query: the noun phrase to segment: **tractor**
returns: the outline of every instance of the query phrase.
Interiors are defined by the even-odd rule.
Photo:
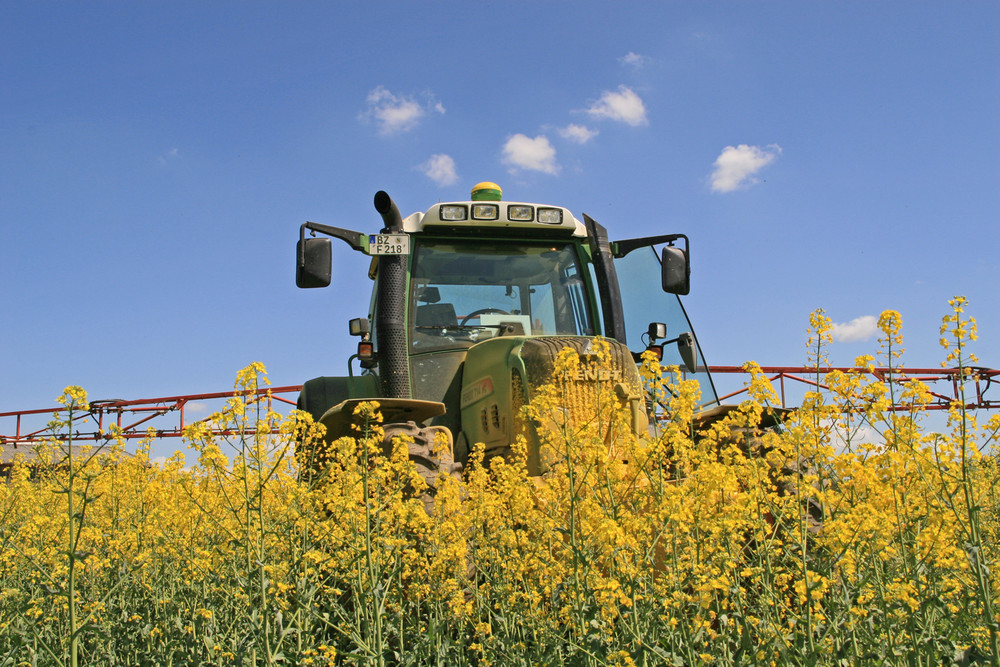
[[[315,378],[304,383],[297,405],[326,427],[327,442],[349,434],[355,408],[363,401],[377,401],[384,420],[386,448],[397,434],[409,435],[410,458],[430,485],[439,474],[459,474],[473,446],[481,442],[487,459],[507,455],[519,435],[528,438],[528,473],[535,476],[544,472],[536,438],[520,410],[541,386],[552,381],[556,355],[568,347],[586,356],[596,336],[609,343],[610,368],[592,377],[582,370],[574,383],[584,395],[595,382],[613,383],[615,394],[631,408],[633,430],[640,432],[649,427],[649,409],[636,366],[642,352],[652,348],[666,364],[679,366],[701,383],[703,404],[716,403],[716,393],[679,297],[690,292],[689,238],[677,233],[611,242],[605,228],[584,213],[582,222],[565,207],[503,200],[500,186],[487,182],[475,186],[468,201],[443,202],[404,218],[386,191],[376,192],[373,205],[382,218],[382,229],[373,235],[312,222],[301,224],[297,252],[296,283],[299,288],[318,288],[330,285],[333,237],[372,258],[368,276],[374,283],[368,316],[349,320],[350,333],[359,338],[357,352],[348,361],[347,375]]]

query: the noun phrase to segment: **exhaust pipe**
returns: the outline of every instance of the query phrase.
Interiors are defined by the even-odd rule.
[[[378,298],[376,318],[376,340],[378,347],[379,373],[383,396],[387,398],[411,398],[406,321],[407,278],[406,273],[407,257],[403,255],[383,255],[378,258]],[[382,233],[403,233],[402,219],[397,206],[386,192],[378,191],[374,198],[375,209],[381,216],[385,225]]]
[[[385,226],[382,233],[397,233],[402,232],[402,219],[398,208],[390,196],[384,191],[379,190],[374,197],[374,205],[376,210],[382,217]]]

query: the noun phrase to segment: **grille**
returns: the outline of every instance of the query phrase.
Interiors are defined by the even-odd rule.
[[[599,365],[582,357],[579,371],[574,377],[554,378],[555,359],[561,350],[568,347],[582,355],[592,340],[585,338],[569,337],[533,338],[525,341],[521,351],[521,357],[525,365],[526,377],[530,395],[535,395],[539,388],[545,384],[554,383],[561,392],[562,406],[572,423],[580,424],[595,417],[594,408],[598,392],[602,388],[607,392],[604,396],[612,396],[615,385],[622,384],[631,396],[640,396],[642,386],[635,363],[630,352],[626,346],[613,340],[606,341],[610,346],[609,363]]]

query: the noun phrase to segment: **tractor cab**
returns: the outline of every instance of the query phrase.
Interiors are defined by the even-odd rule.
[[[368,398],[393,399],[403,405],[436,404],[437,408],[424,410],[428,423],[449,429],[456,436],[458,450],[480,440],[506,447],[515,435],[513,411],[530,399],[533,390],[550,379],[551,359],[563,346],[582,348],[596,335],[613,342],[626,384],[637,385],[636,361],[645,349],[655,349],[667,364],[677,364],[701,381],[703,403],[715,402],[715,392],[679,297],[689,290],[688,238],[681,233],[611,242],[604,228],[586,215],[581,222],[565,207],[505,201],[497,184],[480,183],[467,201],[440,203],[404,219],[388,195],[379,191],[374,201],[385,227],[371,235],[309,222],[301,226],[296,279],[300,288],[329,285],[331,253],[329,237],[340,238],[354,249],[372,256],[373,297],[368,317],[352,320],[351,331],[360,337],[357,357],[362,373],[336,378],[318,378],[305,384],[299,403],[319,420],[339,402]]]

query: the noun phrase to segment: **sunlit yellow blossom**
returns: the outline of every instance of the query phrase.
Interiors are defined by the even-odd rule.
[[[87,393],[83,388],[73,385],[65,388],[62,395],[56,399],[58,402],[68,408],[78,410],[89,410],[89,405],[87,399]]]
[[[873,381],[860,372],[837,372],[818,378],[803,407],[788,414],[773,410],[778,396],[752,363],[749,399],[710,421],[699,414],[699,385],[647,355],[639,372],[653,403],[662,406],[650,428],[634,434],[631,412],[614,390],[594,389],[582,419],[567,408],[577,397],[557,380],[525,412],[548,456],[543,476],[529,475],[529,444],[523,436],[505,456],[491,457],[475,442],[461,480],[442,477],[427,510],[420,496],[427,486],[409,459],[406,437],[384,446],[386,428],[376,400],[359,405],[353,435],[324,443],[323,429],[303,412],[281,419],[249,398],[245,390],[267,384],[259,364],[241,371],[228,409],[184,430],[197,458],[188,467],[180,454],[161,464],[150,461],[148,443],[130,456],[113,447],[104,459],[80,457],[64,462],[58,440],[39,449],[41,467],[17,465],[0,488],[0,653],[44,664],[60,661],[37,650],[44,642],[57,656],[68,651],[68,608],[77,608],[85,649],[115,655],[120,664],[225,664],[279,657],[290,664],[375,664],[404,658],[414,664],[763,664],[951,664],[958,646],[992,651],[1000,570],[1000,465],[995,454],[1000,415],[984,418],[956,403],[941,434],[924,427],[929,389],[898,372],[890,382]],[[974,326],[957,300],[943,332],[954,360],[965,364]],[[882,353],[900,369],[901,317],[887,310],[880,321]],[[607,362],[607,343],[597,340],[587,358],[568,350],[556,360],[561,374]],[[811,316],[810,361],[820,367],[832,324],[819,310]],[[85,405],[87,395],[67,389],[65,407]],[[68,594],[71,562],[78,586]],[[872,367],[875,357],[866,354],[856,364]],[[923,637],[948,637],[950,643],[927,642]],[[67,549],[71,524],[77,544]]]

